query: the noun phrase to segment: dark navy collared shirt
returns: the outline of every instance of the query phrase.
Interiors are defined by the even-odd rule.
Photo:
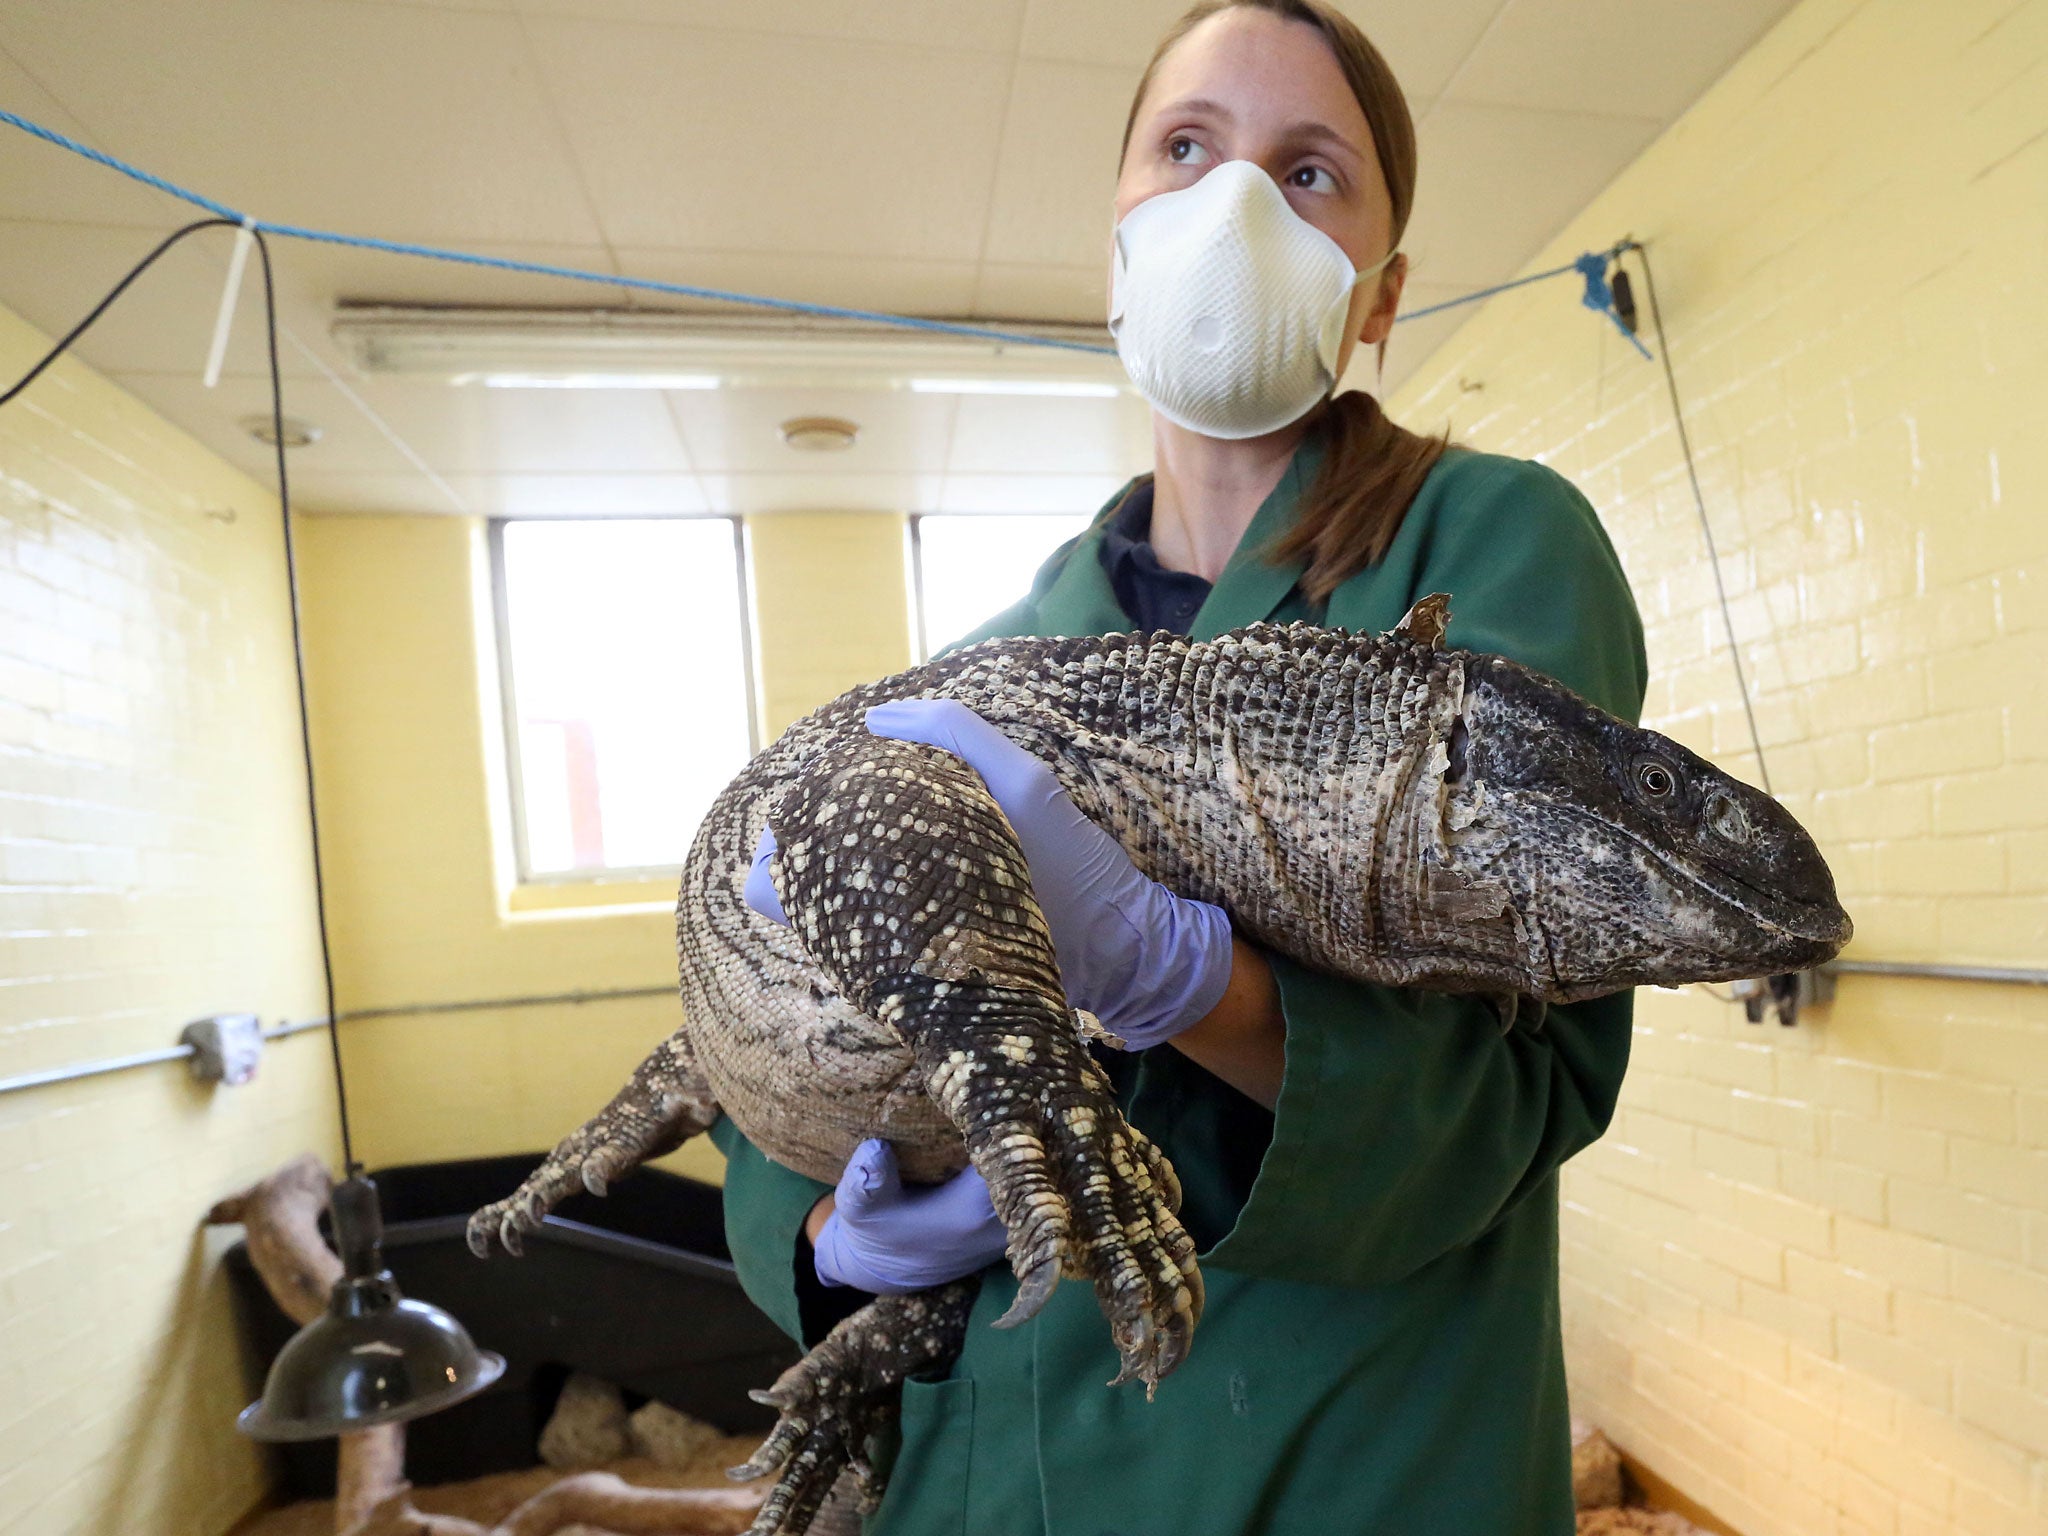
[[[1213,583],[1194,573],[1170,570],[1160,563],[1149,540],[1154,488],[1149,481],[1133,490],[1104,528],[1098,554],[1118,602],[1140,632],[1164,630],[1187,635]]]

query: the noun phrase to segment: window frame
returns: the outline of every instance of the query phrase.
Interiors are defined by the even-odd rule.
[[[748,750],[751,757],[762,749],[750,583],[744,519],[735,513],[630,513],[577,516],[492,516],[487,521],[494,634],[514,860],[515,887],[560,887],[633,882],[680,876],[681,863],[535,873],[530,867],[521,745],[513,668],[504,541],[506,527],[516,523],[685,522],[725,522],[731,530],[737,588],[743,696],[745,701]]]

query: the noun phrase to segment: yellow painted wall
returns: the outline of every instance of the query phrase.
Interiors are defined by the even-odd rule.
[[[1776,787],[1821,839],[1859,926],[1854,955],[2048,965],[2048,464],[2048,0],[1806,0],[1530,263],[1540,270],[1631,232],[1652,246],[1677,371]],[[1848,977],[1834,1006],[1792,1031],[1753,1026],[1705,993],[1641,995],[1633,1065],[1613,1131],[1566,1170],[1563,1270],[1573,1396],[1625,1449],[1748,1536],[2000,1536],[2048,1530],[2048,990]],[[1422,430],[1446,421],[1477,447],[1542,459],[1579,483],[1605,515],[1645,613],[1653,673],[1648,720],[1741,772],[1753,766],[1661,374],[1555,282],[1494,299],[1400,392],[1395,413]]]
[[[256,1011],[270,1023],[322,1012],[280,525],[274,497],[80,364],[66,360],[0,413],[0,1077],[172,1045],[185,1022],[214,1012]],[[0,1096],[0,1530],[10,1535],[224,1531],[262,1496],[265,1471],[255,1447],[232,1428],[245,1390],[219,1254],[240,1232],[199,1228],[208,1205],[306,1149],[334,1158],[337,1132],[322,1036],[311,1032],[271,1045],[254,1084],[202,1089],[175,1063]],[[49,342],[0,308],[0,380],[17,377]]]
[[[755,614],[760,714],[765,740],[772,740],[790,723],[849,688],[906,668],[912,660],[905,517],[901,514],[813,512],[765,514],[747,519],[747,548]]]

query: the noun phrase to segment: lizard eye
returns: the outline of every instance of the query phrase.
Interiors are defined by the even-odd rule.
[[[1639,762],[1636,769],[1636,781],[1644,793],[1652,799],[1661,801],[1669,798],[1677,788],[1676,777],[1666,765],[1654,759]]]

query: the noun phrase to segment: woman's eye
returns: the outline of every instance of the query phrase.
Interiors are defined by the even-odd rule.
[[[1175,136],[1167,142],[1167,153],[1169,160],[1176,164],[1193,165],[1202,163],[1205,158],[1205,153],[1197,142],[1186,136]]]
[[[1305,164],[1290,172],[1286,178],[1287,186],[1317,192],[1330,192],[1336,190],[1335,178],[1327,168]]]

